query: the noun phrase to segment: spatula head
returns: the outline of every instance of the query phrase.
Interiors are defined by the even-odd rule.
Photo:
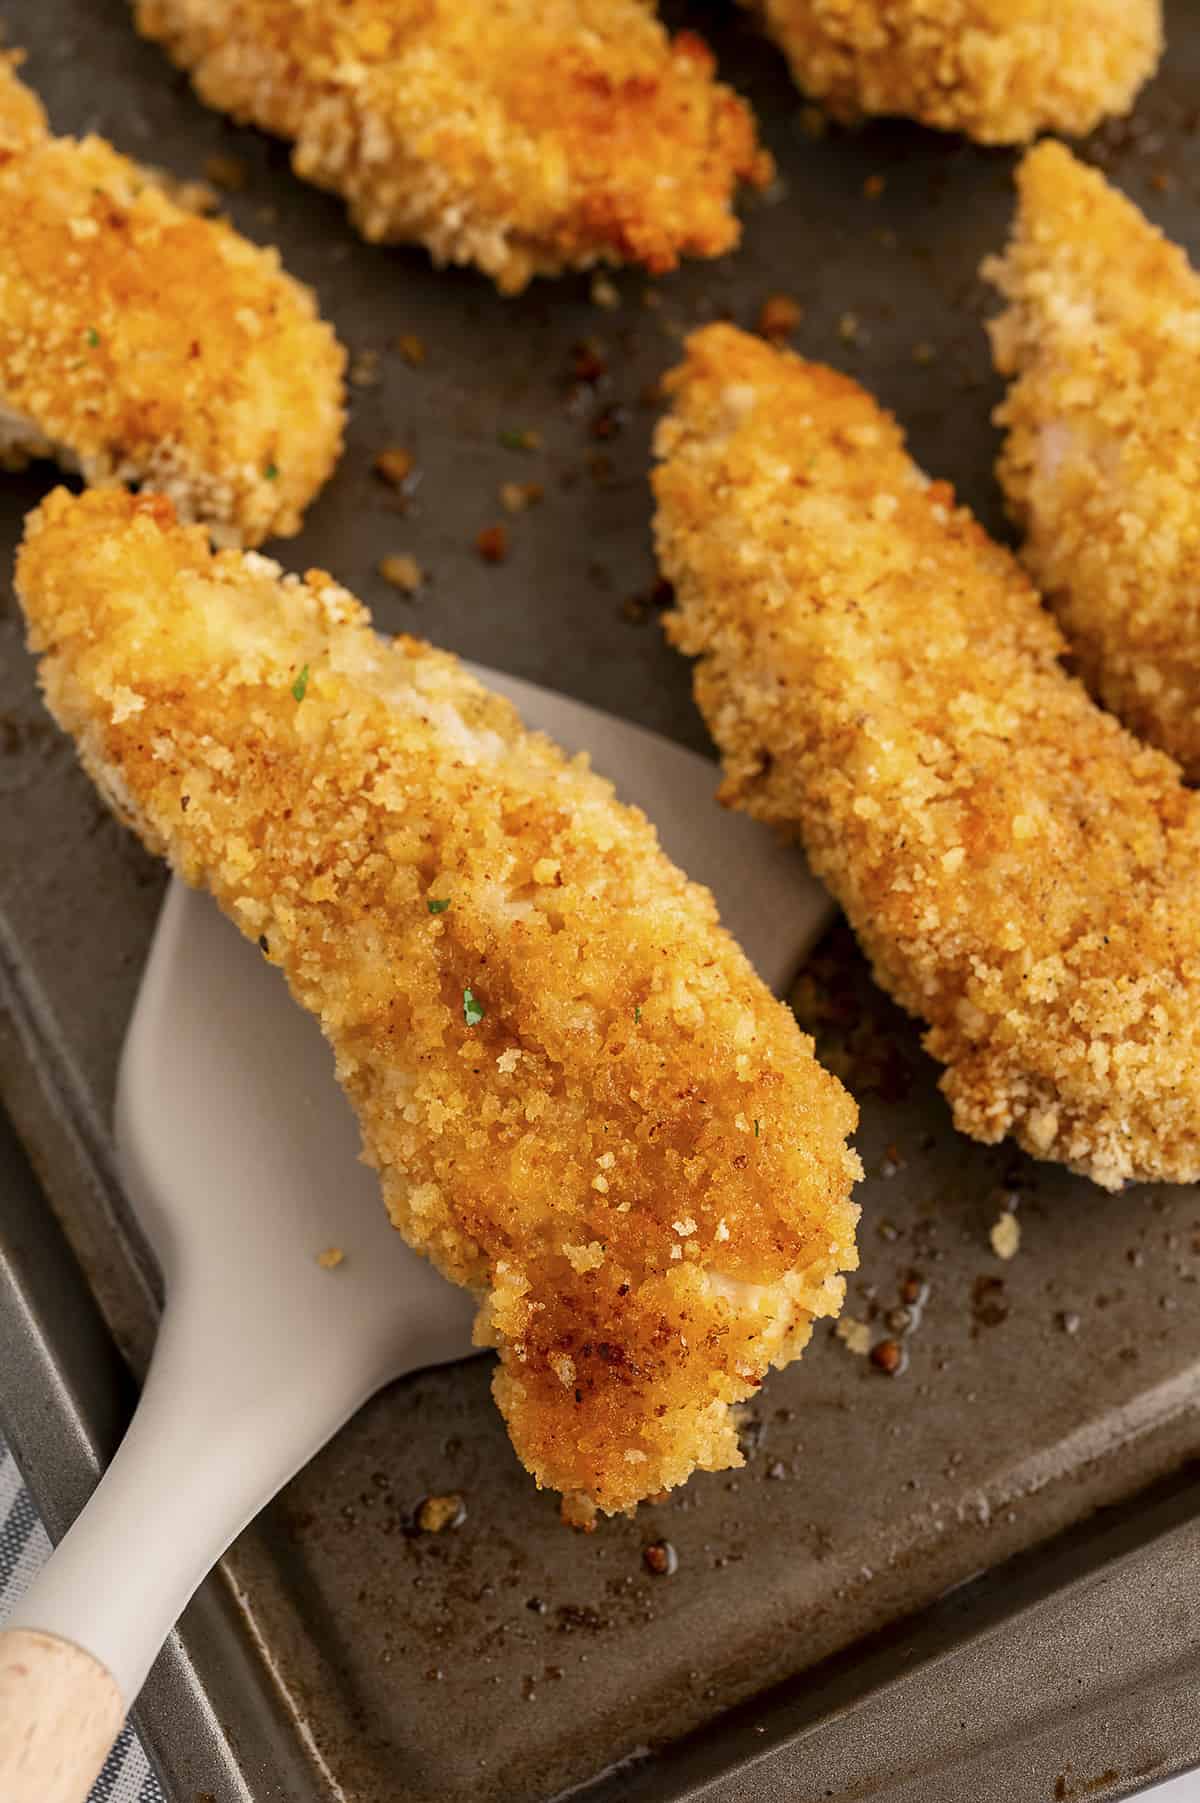
[[[221,1322],[237,1323],[240,1358],[293,1358],[298,1379],[356,1401],[387,1378],[469,1353],[472,1300],[443,1281],[389,1226],[375,1175],[358,1161],[359,1135],[317,1024],[292,1002],[277,971],[220,916],[210,900],[175,883],[168,894],[126,1042],[118,1086],[117,1137],[126,1183],[169,1285],[207,1288],[212,1298],[215,1357]],[[795,849],[780,846],[766,830],[717,806],[714,765],[648,731],[515,680],[481,670],[481,679],[514,700],[527,724],[546,731],[569,752],[581,751],[656,823],[667,851],[695,878],[714,889],[722,914],[769,984],[780,988],[827,917],[830,905]]]

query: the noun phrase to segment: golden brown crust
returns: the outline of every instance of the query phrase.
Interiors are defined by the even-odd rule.
[[[940,0],[932,6],[928,0],[758,0],[769,30],[788,56],[796,81],[842,119],[876,114],[909,116],[931,127],[961,131],[984,143],[1021,143],[1045,128],[1076,135],[1088,132],[1106,115],[1126,113],[1156,65],[1162,50],[1161,0]]]
[[[670,635],[697,663],[696,695],[724,756],[726,799],[763,819],[800,830],[814,867],[842,902],[885,988],[930,1025],[926,1046],[948,1067],[942,1081],[959,1128],[988,1142],[1010,1132],[1034,1155],[1064,1162],[1112,1188],[1131,1178],[1195,1181],[1200,1175],[1200,806],[1166,756],[1138,744],[1060,667],[1061,637],[1017,563],[908,458],[897,426],[855,382],[721,325],[694,335],[684,365],[669,378],[674,414],[660,426],[657,535],[662,566],[678,591]]]
[[[57,452],[93,482],[145,480],[170,494],[185,517],[204,519],[233,541],[250,543],[299,530],[301,513],[337,462],[343,429],[342,351],[307,290],[282,272],[276,251],[256,248],[222,223],[198,217],[175,204],[157,181],[96,137],[77,141],[47,135],[40,108],[6,63],[0,67],[0,440],[10,459]]]
[[[363,610],[323,572],[286,578],[264,557],[210,552],[201,532],[176,527],[166,502],[97,492],[75,501],[59,489],[30,519],[17,579],[48,701],[111,802],[191,882],[207,885],[249,938],[264,938],[299,1000],[322,1019],[396,1225],[452,1279],[483,1291],[482,1332],[501,1352],[495,1391],[520,1454],[540,1482],[619,1511],[692,1471],[740,1463],[729,1407],[804,1347],[814,1315],[837,1313],[854,1252],[852,1103],[716,921],[713,899],[667,861],[649,824],[578,761],[570,762],[446,655],[412,640],[380,641]],[[468,991],[484,1017],[468,1021]]]
[[[1088,685],[1136,732],[1176,757],[1192,781],[1200,780],[1200,278],[1184,257],[1128,200],[1061,146],[1048,142],[1027,154],[1018,171],[1019,205],[1012,239],[1003,259],[989,260],[983,268],[1010,304],[990,326],[997,368],[1015,380],[996,417],[1009,430],[997,469],[1012,511],[1028,533],[1023,559],[1059,616]]]
[[[293,141],[296,173],[346,197],[358,228],[372,241],[418,240],[441,262],[476,263],[507,293],[521,289],[533,275],[602,262],[634,261],[660,273],[685,255],[714,256],[734,246],[740,232],[730,204],[738,181],[762,185],[772,169],[745,103],[713,77],[712,55],[692,32],[668,37],[648,0],[354,0],[136,0],[137,24],[191,74],[205,101]]]

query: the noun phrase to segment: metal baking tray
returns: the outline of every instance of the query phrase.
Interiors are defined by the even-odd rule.
[[[863,1260],[848,1306],[883,1335],[910,1279],[923,1297],[902,1373],[888,1378],[823,1330],[799,1367],[771,1379],[745,1422],[746,1468],[707,1477],[588,1538],[569,1533],[517,1465],[490,1399],[485,1360],[415,1376],[375,1398],[266,1512],[201,1591],[156,1668],[136,1714],[179,1803],[401,1803],[698,1798],[1048,1799],[1119,1796],[1200,1759],[1200,1490],[1188,1465],[1200,1452],[1200,1198],[1187,1188],[1134,1189],[1120,1196],[954,1134],[914,1028],[872,988],[846,930],[837,928],[802,973],[796,1004],[862,1102]],[[1001,530],[979,260],[1007,231],[1012,158],[895,124],[819,135],[776,56],[740,8],[694,5],[688,11],[757,108],[781,178],[748,212],[740,254],[657,283],[618,273],[619,307],[597,306],[583,277],[502,301],[472,273],[433,271],[422,253],[362,246],[336,203],[293,180],[282,147],[212,116],[130,27],[124,0],[21,0],[6,21],[59,130],[100,129],[131,154],[194,178],[214,156],[238,159],[247,179],[223,204],[313,285],[354,356],[353,418],[344,462],[283,560],[332,568],[398,627],[704,746],[685,667],[658,632],[646,480],[655,386],[690,324],[722,314],[752,325],[766,296],[786,292],[805,308],[797,345],[866,379],[907,423],[918,455]],[[0,608],[0,1090],[21,1139],[0,1133],[0,1415],[54,1533],[70,1519],[119,1433],[154,1334],[155,1276],[115,1181],[108,1128],[116,1058],[162,891],[162,872],[106,814],[40,707],[7,584]],[[1167,63],[1131,122],[1104,129],[1087,147],[1151,215],[1200,253],[1200,13],[1173,0]],[[510,520],[507,562],[481,561],[475,536],[499,520],[502,481],[540,482],[543,502]],[[26,509],[54,478],[41,466],[0,488],[4,567]],[[372,456],[392,444],[414,451],[421,478],[403,505],[371,475]],[[418,1500],[449,1489],[467,1499],[463,1525],[436,1537],[413,1532]],[[432,576],[412,602],[379,579],[380,558],[410,551]],[[1004,1207],[1018,1211],[1022,1247],[1007,1264],[992,1254],[988,1228]],[[662,1536],[678,1550],[676,1574],[652,1576],[641,1551]],[[542,448],[514,451],[502,439],[532,427]]]

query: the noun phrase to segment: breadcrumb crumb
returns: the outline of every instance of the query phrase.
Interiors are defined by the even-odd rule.
[[[379,574],[388,584],[407,594],[416,594],[424,582],[424,574],[419,563],[410,553],[394,553],[383,558],[379,565]]]
[[[836,1322],[834,1330],[837,1338],[853,1355],[864,1357],[871,1351],[871,1330],[868,1323],[844,1313]]]
[[[996,1256],[1006,1261],[1012,1259],[1019,1249],[1021,1236],[1019,1219],[1010,1211],[1006,1210],[1001,1212],[998,1218],[990,1229],[989,1238],[992,1249]]]
[[[659,273],[675,267],[682,255],[715,256],[733,247],[740,232],[730,204],[738,182],[764,186],[773,171],[745,103],[714,78],[712,53],[691,31],[670,36],[642,0],[294,0],[136,0],[136,24],[188,70],[207,103],[292,140],[296,173],[346,197],[359,230],[371,241],[418,240],[442,263],[475,263],[506,292],[519,291],[534,275],[629,260]]]
[[[866,115],[905,115],[931,127],[964,132],[982,143],[1018,143],[1046,129],[1082,136],[1108,115],[1127,113],[1157,64],[1163,44],[1161,0],[933,0],[756,0],[768,29],[788,58],[797,83],[843,121]]]
[[[330,1246],[317,1255],[317,1263],[322,1269],[333,1270],[339,1267],[345,1260],[345,1254],[343,1248],[336,1246]]]
[[[373,462],[373,468],[377,476],[390,487],[402,489],[409,483],[415,468],[415,459],[412,453],[401,447],[389,447],[377,454]]]
[[[925,1045],[947,1067],[942,1082],[960,1129],[990,1143],[1011,1132],[1032,1155],[1062,1162],[1113,1189],[1128,1179],[1200,1179],[1200,917],[1195,906],[1200,806],[1170,759],[1134,740],[1059,664],[1064,641],[1017,562],[910,461],[898,425],[853,380],[721,325],[692,336],[684,365],[669,378],[674,414],[659,426],[657,547],[679,604],[667,627],[680,649],[697,658],[696,696],[724,757],[724,800],[803,836],[811,862],[843,905],[885,988],[930,1026]]]
[[[983,267],[1009,304],[990,327],[997,368],[1015,380],[996,417],[1009,430],[997,469],[1012,512],[1027,533],[1024,561],[1057,613],[1088,686],[1134,731],[1178,759],[1190,781],[1200,781],[1200,275],[1129,200],[1062,146],[1047,142],[1027,154],[1018,170],[1019,206],[1012,239],[1003,259],[990,259]]]
[[[317,312],[313,295],[281,271],[277,252],[255,247],[225,225],[181,209],[153,177],[94,136],[77,141],[49,136],[36,103],[5,58],[0,66],[0,443],[9,465],[52,453],[92,484],[137,480],[169,494],[182,517],[208,522],[226,541],[250,544],[300,530],[302,511],[330,474],[340,452],[344,420],[341,346]]]
[[[667,860],[649,823],[580,760],[569,761],[450,657],[412,639],[380,640],[361,606],[324,571],[289,578],[261,554],[213,553],[202,532],[177,526],[167,501],[109,491],[73,498],[58,489],[29,520],[17,581],[48,702],[112,807],[190,882],[206,886],[249,938],[265,936],[297,999],[322,1020],[395,1225],[449,1277],[481,1294],[477,1339],[500,1350],[495,1392],[518,1451],[538,1481],[613,1513],[702,1469],[741,1463],[730,1408],[804,1348],[815,1317],[837,1315],[855,1255],[853,1103],[717,921],[713,899]],[[734,1128],[742,1111],[771,1124],[757,1145]],[[673,1261],[682,1204],[697,1227]],[[298,667],[310,672],[302,704],[291,689]],[[483,1005],[473,1024],[464,1012],[468,993]]]

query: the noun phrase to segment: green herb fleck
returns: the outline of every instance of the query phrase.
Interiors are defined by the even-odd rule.
[[[754,1134],[756,1139],[760,1137],[760,1120],[756,1117],[753,1122],[754,1128]]]
[[[292,686],[291,692],[297,703],[303,702],[306,694],[309,680],[310,668],[306,662]]]
[[[501,428],[497,435],[499,444],[507,449],[521,451],[531,451],[539,449],[541,445],[540,434],[528,428]]]
[[[90,348],[97,348],[101,342],[99,332],[93,327],[89,327],[85,334],[86,341]]]
[[[469,1027],[478,1026],[483,1020],[485,1013],[484,1005],[475,997],[472,989],[468,987],[463,990],[463,1010],[465,1023]]]
[[[640,1025],[641,1019],[641,1009],[640,1005],[635,1005],[634,1015],[635,1023]]]
[[[278,478],[279,472],[278,466],[273,460],[265,466],[263,473],[265,479],[269,481],[274,481]]]
[[[448,910],[451,904],[449,899],[437,899],[429,898],[427,902],[428,912],[432,915],[439,915]]]

